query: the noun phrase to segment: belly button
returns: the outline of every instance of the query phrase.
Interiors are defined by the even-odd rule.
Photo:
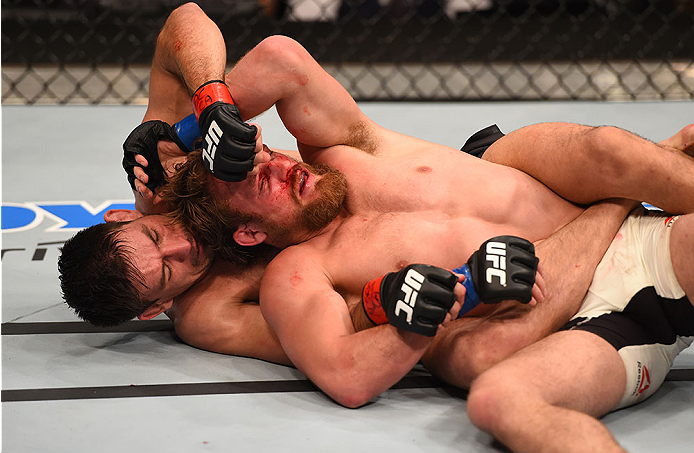
[[[432,168],[427,166],[421,166],[417,168],[417,172],[422,173],[428,173],[432,171]]]
[[[402,269],[408,266],[408,262],[403,260],[401,260],[397,262],[396,267],[398,269]]]

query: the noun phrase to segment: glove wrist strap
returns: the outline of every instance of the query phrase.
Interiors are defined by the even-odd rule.
[[[388,323],[387,315],[382,305],[380,296],[381,283],[385,275],[377,279],[369,281],[364,287],[362,294],[362,305],[368,319],[375,325],[379,325]]]
[[[194,150],[196,141],[201,138],[202,135],[195,116],[191,114],[172,126],[181,142],[186,147],[182,151],[190,152]]]
[[[222,102],[234,105],[234,102],[226,84],[221,80],[213,80],[205,83],[198,88],[193,95],[192,100],[195,117],[199,120],[200,115],[205,108],[216,102]]]
[[[470,270],[469,265],[463,265],[460,267],[453,270],[453,272],[464,275],[464,280],[461,282],[466,289],[466,293],[464,302],[458,315],[460,317],[467,313],[481,303],[481,301],[474,287],[474,284]]]

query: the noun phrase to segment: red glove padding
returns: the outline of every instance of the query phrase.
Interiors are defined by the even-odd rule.
[[[216,177],[224,181],[235,182],[244,180],[248,172],[252,170],[255,156],[255,138],[257,134],[257,127],[245,123],[242,119],[226,84],[220,80],[214,80],[205,83],[197,89],[193,96],[193,104],[194,112],[204,138],[203,161],[207,169]]]
[[[374,324],[380,324],[389,323],[398,328],[427,336],[435,336],[438,327],[444,320],[456,300],[454,292],[458,279],[452,272],[438,267],[420,264],[412,264],[397,272],[389,273],[366,284],[362,294],[362,303],[367,316]]]

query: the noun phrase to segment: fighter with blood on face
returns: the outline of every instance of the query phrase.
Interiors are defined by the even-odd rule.
[[[184,169],[174,177],[174,196],[183,196],[178,213],[201,239],[231,257],[265,243],[284,249],[269,265],[260,291],[261,307],[293,363],[336,400],[350,406],[361,404],[393,383],[421,358],[436,375],[462,386],[499,360],[556,329],[577,310],[596,264],[632,204],[609,201],[586,211],[562,199],[525,174],[469,157],[455,150],[385,130],[363,115],[351,98],[297,43],[281,36],[264,40],[233,68],[226,80],[242,118],[250,118],[275,104],[286,126],[297,138],[304,161],[333,166],[346,180],[344,197],[338,197],[339,214],[322,228],[299,221],[301,208],[319,199],[319,183],[326,177],[261,149],[255,142],[256,155],[239,154],[247,169],[257,164],[245,181],[220,182],[204,172],[220,170],[216,158],[223,155],[223,137],[233,136],[223,124],[215,152],[207,147],[212,161],[192,156]],[[689,157],[680,152],[671,152],[614,128],[593,128],[563,123],[527,127],[495,141],[483,158],[514,165],[534,175],[565,197],[582,204],[619,194],[647,200],[672,210],[691,210],[692,198],[668,187],[640,185],[645,167],[653,179],[685,176],[682,183],[691,185]],[[492,236],[514,234],[536,241],[554,234],[536,250],[545,263],[548,301],[532,310],[516,303],[501,303],[493,316],[452,321],[450,312],[454,299],[461,303],[465,292],[448,271],[466,261],[477,247]],[[195,6],[185,5],[174,12],[161,34],[157,52],[172,75],[186,65],[167,63],[167,46],[174,42],[192,43],[178,48],[175,60],[211,59],[198,74],[179,78],[185,81],[182,92],[219,78],[223,68],[214,65],[218,30]],[[412,305],[427,322],[405,331],[405,310],[396,311],[402,287],[414,268],[433,289]],[[366,284],[384,273],[377,290],[366,294],[370,319],[388,319],[391,323],[362,331],[352,323],[365,322],[361,302]],[[148,182],[141,168],[134,168],[136,188]],[[612,165],[595,165],[593,155],[607,156]],[[568,163],[577,162],[589,171],[574,173]],[[200,41],[211,45],[210,52],[200,56]],[[673,161],[682,169],[678,174],[669,173]],[[622,179],[605,177],[618,169]],[[441,268],[425,268],[415,263],[431,263]],[[534,158],[524,158],[530,148]]]

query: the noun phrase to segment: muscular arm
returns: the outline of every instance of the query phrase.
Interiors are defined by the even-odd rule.
[[[321,67],[299,43],[285,36],[272,36],[264,40],[241,59],[228,74],[226,80],[241,112],[242,118],[252,118],[275,105],[286,128],[299,142],[303,154],[309,147],[322,148],[343,144],[363,148],[368,141],[375,124],[361,112],[356,103],[343,87]]]
[[[173,124],[192,112],[191,97],[194,90],[207,81],[216,79],[223,80],[226,63],[226,49],[224,40],[219,29],[195,3],[187,3],[173,11],[168,18],[158,37],[150,75],[149,96],[149,104],[144,120],[157,119]]]
[[[214,263],[215,267],[206,278],[182,295],[176,298],[173,306],[166,314],[173,320],[177,335],[185,342],[193,346],[213,352],[257,358],[287,365],[291,365],[275,334],[264,319],[257,303],[259,278],[262,274],[262,266],[244,270],[226,263]]]
[[[503,302],[492,315],[480,318],[461,318],[437,336],[422,360],[428,369],[438,377],[466,389],[478,375],[522,348],[537,341],[562,326],[578,309],[589,286],[596,268],[627,214],[636,203],[626,200],[609,200],[590,207],[576,219],[536,246],[536,254],[540,258],[546,287],[545,302],[531,309],[513,302]]]
[[[343,298],[333,290],[331,283],[321,270],[311,264],[313,260],[298,256],[289,249],[271,262],[265,274],[261,287],[261,306],[263,314],[278,336],[285,351],[296,367],[338,403],[350,407],[361,406],[393,385],[407,373],[419,360],[432,338],[397,330],[392,325],[384,325],[355,333],[347,306]]]

